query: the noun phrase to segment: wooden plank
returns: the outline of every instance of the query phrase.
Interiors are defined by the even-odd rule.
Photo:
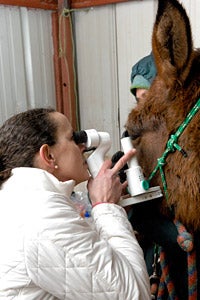
[[[40,9],[53,10],[57,10],[58,6],[58,1],[56,0],[0,0],[0,4],[5,5],[17,6],[24,7],[35,8]]]
[[[57,12],[53,12],[52,15],[52,31],[54,50],[54,58],[53,56],[54,61],[55,79],[56,99],[56,109],[60,112],[62,112],[62,99],[63,95],[62,90],[62,81],[61,62],[59,56],[59,17]]]
[[[57,59],[57,65],[56,76],[59,76],[56,80],[57,84],[57,92],[59,95],[57,98],[57,104],[58,110],[67,116],[74,130],[77,130],[79,126],[78,111],[77,103],[76,86],[75,87],[76,80],[75,76],[74,55],[74,50],[75,52],[73,41],[72,25],[71,14],[63,15],[64,4],[68,1],[58,0],[58,26],[57,33],[53,33],[58,36],[57,46],[54,41],[54,47],[60,47],[55,51],[60,51],[56,54],[60,56]]]
[[[0,0],[0,5],[7,5],[25,7],[42,9],[51,10],[57,10],[58,8],[58,1],[60,0]],[[131,1],[129,0],[70,0],[72,1],[68,1],[70,7],[74,9],[77,9],[87,7],[103,5],[111,4]],[[66,1],[62,0],[63,4]]]
[[[87,7],[97,6],[104,5],[112,4],[116,3],[127,2],[131,0],[71,0],[71,8],[77,9]]]

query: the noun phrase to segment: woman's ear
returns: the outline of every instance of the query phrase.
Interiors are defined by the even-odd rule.
[[[46,165],[46,167],[55,169],[55,160],[54,156],[51,151],[51,147],[50,149],[49,145],[45,144],[41,146],[40,149],[39,154],[41,162],[42,160],[43,165]]]

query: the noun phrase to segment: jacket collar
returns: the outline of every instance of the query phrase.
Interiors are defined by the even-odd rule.
[[[72,192],[75,185],[75,181],[71,180],[63,182],[59,181],[55,176],[44,170],[37,168],[21,167],[19,168],[15,168],[12,170],[12,174],[10,178],[3,184],[2,189],[4,190],[8,189],[23,190],[32,190],[43,191],[47,191],[59,193],[65,196],[70,196]]]

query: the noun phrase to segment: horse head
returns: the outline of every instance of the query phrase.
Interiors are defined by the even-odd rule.
[[[196,109],[197,103],[200,97],[200,50],[194,48],[193,45],[190,22],[183,6],[176,0],[158,0],[158,8],[152,36],[152,49],[157,70],[157,75],[150,88],[146,99],[138,104],[130,113],[126,124],[126,128],[132,139],[134,147],[137,149],[137,157],[147,179],[158,164],[160,164],[158,168],[163,170],[167,187],[167,193],[163,190],[162,211],[164,214],[173,209],[174,216],[192,230],[200,229],[200,141],[199,137],[200,131],[200,125],[199,120],[200,112]],[[163,189],[163,182],[159,171],[157,171],[151,182],[152,185],[159,185]],[[163,158],[163,154],[167,148],[171,147],[169,153]],[[185,120],[188,120],[188,113],[190,120],[185,126]]]

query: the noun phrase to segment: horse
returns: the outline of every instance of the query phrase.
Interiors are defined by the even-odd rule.
[[[200,111],[200,50],[194,48],[193,43],[190,21],[182,4],[176,0],[158,0],[158,6],[152,34],[152,50],[157,70],[157,74],[144,101],[139,102],[130,112],[126,121],[125,128],[132,140],[133,145],[137,152],[137,158],[146,178],[151,186],[160,186],[163,194],[162,198],[134,205],[131,222],[141,237],[141,245],[153,243],[154,249],[160,260],[159,286],[156,299],[172,299],[189,300],[200,299],[200,184]]]

